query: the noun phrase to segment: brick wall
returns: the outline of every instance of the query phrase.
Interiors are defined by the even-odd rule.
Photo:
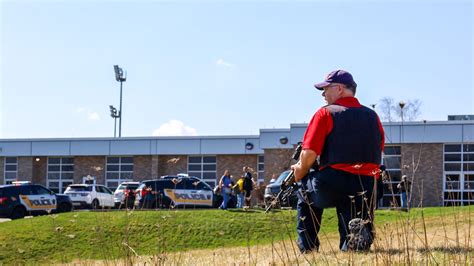
[[[3,185],[4,183],[4,167],[5,157],[0,157],[0,185]]]
[[[74,159],[74,183],[83,183],[83,177],[89,175],[96,177],[96,183],[101,184],[105,184],[106,160],[105,156],[75,156]]]
[[[158,176],[153,176],[152,173],[152,156],[134,156],[134,165],[133,180],[136,181],[140,181],[152,179]]]
[[[243,167],[248,165],[251,169],[250,171],[255,181],[257,182],[258,172],[257,164],[258,162],[258,155],[216,155],[217,171],[217,176],[216,185],[220,178],[226,169],[228,169],[233,177],[234,181],[238,180],[243,174]]]
[[[32,183],[41,184],[45,186],[47,185],[47,176],[46,178],[47,172],[47,157],[41,156],[37,156],[32,158],[32,163],[33,167],[32,174]]]
[[[411,204],[412,207],[424,206],[442,206],[443,158],[443,144],[403,144],[401,147],[401,161],[402,175],[406,175],[413,182],[413,186]]]
[[[18,172],[17,179],[23,181],[32,181],[33,173],[33,158],[31,157],[18,157],[18,169],[17,167]]]
[[[277,176],[282,172],[289,169],[289,165],[288,164],[291,157],[294,151],[293,149],[267,149],[264,151],[265,183],[268,184],[273,174]],[[291,165],[295,163],[292,159]]]
[[[151,177],[154,178],[159,177],[159,167],[158,169],[159,163],[159,156],[155,155],[153,155],[151,161],[152,159],[151,166]]]
[[[159,156],[158,159],[158,166],[157,171],[158,175],[156,176],[169,175],[175,175],[179,173],[187,173],[187,156],[185,155],[168,155],[166,156]]]

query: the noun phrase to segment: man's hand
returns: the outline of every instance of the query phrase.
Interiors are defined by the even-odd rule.
[[[297,182],[301,180],[309,171],[310,169],[317,157],[317,154],[313,151],[309,149],[306,149],[301,152],[300,159],[298,163],[291,166],[291,168],[294,172],[295,180]]]
[[[298,182],[306,175],[306,172],[304,171],[303,170],[300,163],[298,161],[298,163],[291,166],[291,169],[294,171],[295,181]]]

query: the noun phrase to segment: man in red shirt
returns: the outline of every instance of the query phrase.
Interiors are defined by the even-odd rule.
[[[380,121],[376,113],[371,109],[361,105],[358,100],[354,97],[357,85],[349,72],[342,70],[337,70],[330,73],[324,81],[315,85],[318,90],[323,90],[322,95],[328,104],[320,109],[313,116],[304,136],[303,147],[299,162],[292,166],[296,181],[301,181],[302,187],[297,208],[298,212],[298,244],[302,253],[320,248],[318,235],[323,209],[329,207],[336,207],[339,222],[340,250],[368,250],[373,240],[372,225],[375,202],[373,195],[375,180],[379,177],[381,157],[384,145],[384,132]],[[319,158],[319,169],[310,172],[311,166]]]

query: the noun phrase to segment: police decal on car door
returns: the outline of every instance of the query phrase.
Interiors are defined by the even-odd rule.
[[[164,189],[164,193],[176,206],[181,205],[186,205],[188,204],[193,205],[212,206],[213,198],[212,191],[202,190],[197,190],[175,189]]]

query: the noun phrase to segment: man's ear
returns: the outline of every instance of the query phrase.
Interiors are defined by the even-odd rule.
[[[345,88],[343,86],[339,85],[338,86],[338,93],[339,95],[343,95],[345,90]]]

